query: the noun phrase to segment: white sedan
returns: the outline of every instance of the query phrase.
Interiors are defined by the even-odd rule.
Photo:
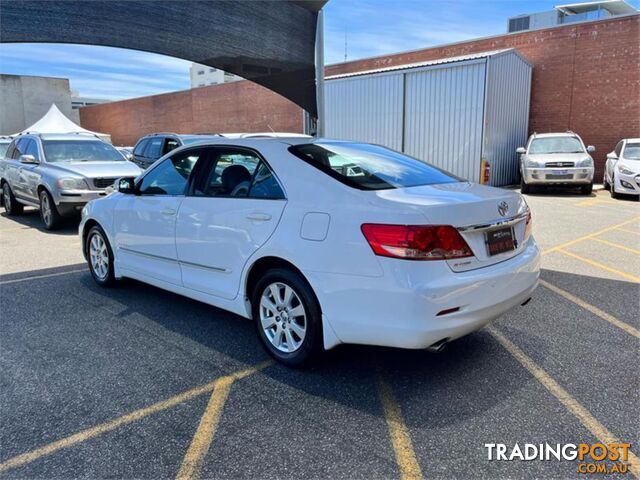
[[[640,197],[640,138],[622,139],[616,146],[614,150],[607,155],[604,174],[604,184],[605,188],[609,189],[613,198],[618,198],[620,194],[635,195]]]
[[[531,234],[531,215],[525,200],[517,192],[469,183],[415,159],[380,146],[308,138],[230,139],[222,138],[174,149],[137,178],[120,179],[115,192],[85,206],[79,230],[83,250],[95,282],[105,287],[124,277],[136,279],[255,320],[258,336],[270,354],[285,364],[297,365],[341,343],[350,343],[437,350],[448,342],[476,330],[512,308],[528,301],[539,280],[540,252]]]

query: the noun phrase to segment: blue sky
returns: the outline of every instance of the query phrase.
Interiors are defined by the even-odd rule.
[[[546,10],[565,2],[560,0],[330,0],[325,9],[325,62],[329,64],[345,61],[345,33],[347,40],[347,59],[352,60],[504,33],[508,16]],[[84,96],[117,99],[148,95],[189,88],[189,62],[174,58],[135,51],[93,46],[45,44],[0,44],[0,73],[65,77],[70,79],[72,88]],[[631,5],[640,8],[640,0],[630,0]]]

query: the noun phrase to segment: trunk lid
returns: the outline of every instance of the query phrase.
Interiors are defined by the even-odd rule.
[[[453,271],[466,271],[491,265],[505,260],[519,254],[524,250],[526,222],[528,208],[523,197],[518,192],[466,182],[452,183],[421,186],[377,191],[376,195],[379,200],[401,204],[422,212],[428,225],[451,225],[456,227],[474,253],[474,257],[446,260]],[[516,249],[490,256],[487,244],[487,235],[501,229],[511,229]]]

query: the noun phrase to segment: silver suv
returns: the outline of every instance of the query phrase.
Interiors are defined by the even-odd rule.
[[[8,215],[18,215],[22,213],[24,205],[40,208],[40,215],[46,229],[51,230],[59,226],[64,216],[69,216],[80,210],[89,201],[106,195],[105,189],[113,184],[118,178],[140,175],[141,171],[137,166],[127,160],[111,145],[94,136],[85,134],[25,134],[17,137],[11,142],[4,158],[0,160],[0,182],[4,207]]]
[[[529,193],[532,186],[564,185],[569,186],[579,186],[583,194],[591,194],[593,186],[594,166],[593,158],[588,154],[596,150],[593,146],[586,147],[580,137],[573,132],[559,133],[533,134],[529,139],[526,147],[521,147],[516,150],[520,155],[521,187],[522,193]]]

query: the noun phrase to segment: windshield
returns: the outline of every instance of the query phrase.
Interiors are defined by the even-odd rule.
[[[4,157],[8,148],[10,144],[10,142],[5,143],[3,142],[1,143],[0,144],[0,157]]]
[[[43,145],[45,156],[47,162],[84,161],[124,161],[123,156],[112,146],[104,142],[97,140],[44,140]]]
[[[454,183],[461,180],[452,175],[411,157],[377,145],[348,143],[313,143],[289,147],[290,152],[336,179],[352,187],[365,190],[377,190],[447,183]]]
[[[640,160],[640,143],[627,143],[623,155],[624,159],[633,160]]]
[[[577,153],[584,153],[585,151],[581,141],[575,137],[546,137],[532,140],[532,141],[529,147],[529,154],[536,154]]]

